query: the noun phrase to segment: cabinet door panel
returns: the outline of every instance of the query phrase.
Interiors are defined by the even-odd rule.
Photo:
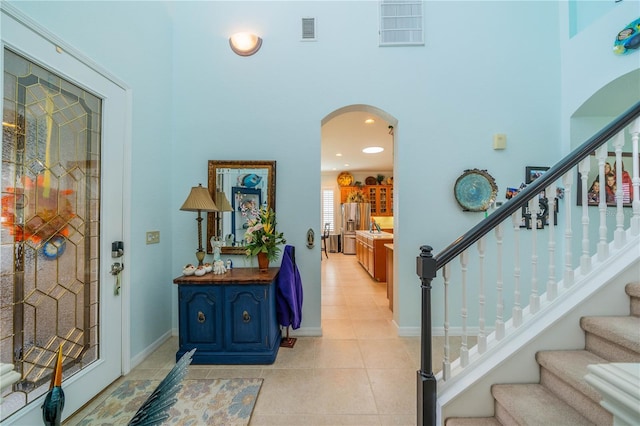
[[[226,334],[227,344],[227,349],[232,350],[263,349],[267,346],[266,328],[264,323],[267,319],[266,309],[266,290],[264,286],[247,286],[240,288],[227,288],[226,301],[226,305],[229,309],[227,313],[228,329]]]
[[[180,324],[180,346],[187,350],[196,347],[202,350],[219,350],[223,348],[222,329],[222,305],[220,289],[213,287],[191,286],[180,286],[180,304],[179,308]]]

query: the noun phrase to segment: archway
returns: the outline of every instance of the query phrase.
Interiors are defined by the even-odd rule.
[[[333,214],[336,225],[335,233],[342,235],[344,228],[342,221],[341,206],[344,194],[337,182],[338,174],[348,171],[353,177],[353,183],[365,185],[365,181],[382,174],[385,179],[383,183],[393,182],[399,171],[395,168],[396,134],[398,121],[394,116],[383,110],[374,106],[362,104],[354,104],[339,108],[326,115],[321,121],[321,149],[322,153],[321,170],[321,191],[332,189],[334,202]],[[371,167],[361,164],[365,155],[361,153],[362,148],[373,145],[384,146],[387,155],[388,167],[383,166],[384,162],[373,162]],[[376,217],[389,232],[393,232],[394,223],[398,213],[398,203],[392,198],[390,211],[383,217]],[[335,247],[332,256],[352,256],[354,268],[363,269],[355,260],[355,252],[344,255],[344,239],[340,251],[336,252]],[[364,124],[366,118],[374,119],[375,124]],[[390,297],[391,301],[396,300],[392,288]],[[325,306],[321,306],[321,318],[324,317]],[[393,282],[393,274],[387,281]],[[324,304],[325,296],[323,295],[321,304]],[[331,161],[331,168],[325,163]],[[342,157],[336,158],[339,153]]]

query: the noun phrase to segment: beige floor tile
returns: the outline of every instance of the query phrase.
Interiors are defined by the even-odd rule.
[[[378,339],[382,338],[393,339],[398,339],[397,331],[390,321],[382,319],[378,320],[352,320],[353,329],[358,339]]]
[[[358,341],[364,362],[366,368],[379,368],[402,369],[411,369],[415,368],[415,363],[409,355],[405,346],[401,343],[387,339],[370,339],[364,340],[362,339]]]
[[[358,341],[354,339],[350,340],[342,339],[323,339],[317,344],[316,368],[364,368],[364,363],[359,346]]]
[[[379,414],[413,415],[415,419],[416,407],[417,372],[410,369],[369,369],[367,370],[375,398]]]
[[[345,320],[330,319],[324,320],[323,318],[322,322],[322,326],[323,338],[332,339],[355,339],[356,335],[353,327],[351,321]]]
[[[367,373],[365,369],[360,368],[358,369],[316,369],[314,377],[315,383],[315,406],[316,412],[326,414],[377,414],[377,409]]]

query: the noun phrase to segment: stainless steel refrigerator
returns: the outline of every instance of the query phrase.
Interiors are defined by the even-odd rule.
[[[356,254],[356,230],[368,230],[370,223],[370,203],[344,203],[342,206],[342,238],[343,254],[348,254],[352,255]]]

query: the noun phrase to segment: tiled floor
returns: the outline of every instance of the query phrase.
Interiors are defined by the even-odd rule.
[[[194,365],[189,367],[189,376],[213,378],[251,377],[264,378],[250,425],[414,425],[416,421],[416,372],[419,368],[419,338],[397,337],[386,295],[386,283],[374,282],[354,257],[330,252],[329,259],[322,260],[322,337],[300,337],[293,348],[280,348],[276,361],[271,365],[242,366],[222,365]],[[157,351],[133,370],[126,378],[163,378],[174,364],[178,338],[172,338]],[[72,426],[85,416],[80,412],[65,424]],[[99,397],[82,412],[88,412],[101,401]]]

